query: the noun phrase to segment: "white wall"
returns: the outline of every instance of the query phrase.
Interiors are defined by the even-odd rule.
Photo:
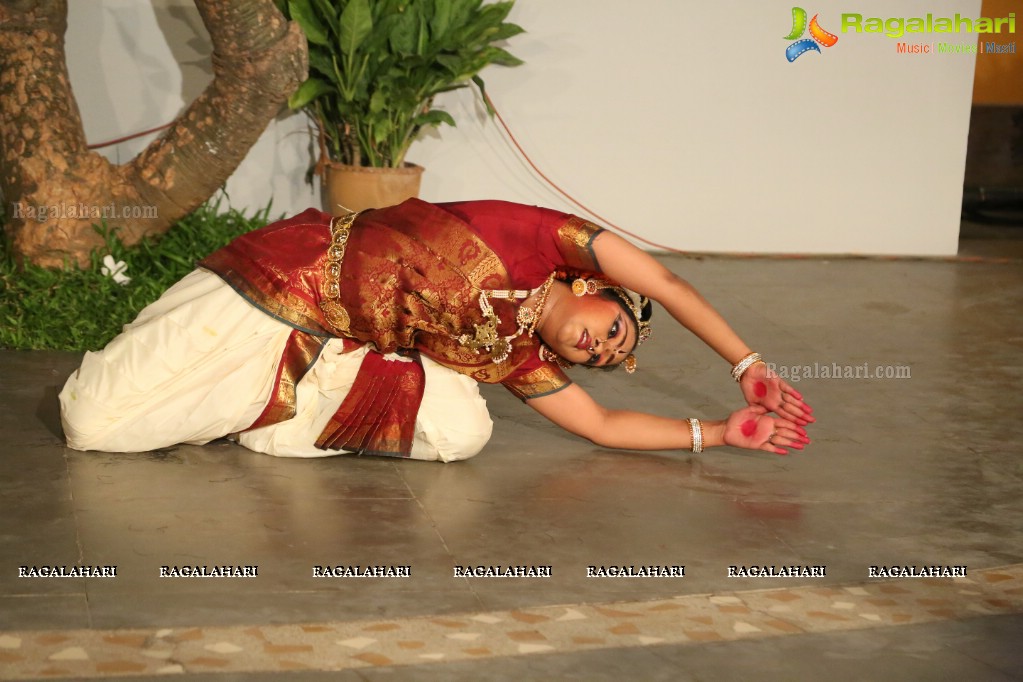
[[[511,19],[528,30],[508,45],[527,65],[512,69],[494,67],[483,73],[492,96],[521,143],[552,179],[603,216],[656,242],[689,251],[899,254],[953,254],[956,250],[974,61],[973,55],[897,55],[896,41],[882,36],[838,32],[843,11],[879,17],[980,15],[980,0],[820,0],[804,7],[840,38],[837,46],[787,62],[783,56],[791,23],[791,0],[697,2],[692,0],[518,0]],[[170,120],[209,80],[208,44],[193,6],[184,0],[96,0],[72,3],[68,46],[72,75],[90,141],[115,137]],[[472,198],[500,198],[576,210],[528,171],[494,121],[487,120],[473,91],[464,89],[439,101],[460,123],[430,134],[415,144],[408,158],[427,167],[421,196],[436,201]],[[274,123],[227,185],[233,204],[261,207],[272,192],[275,212],[293,212],[319,201],[316,191],[302,182],[310,145],[301,116]],[[140,148],[144,141],[116,148],[123,160]],[[951,35],[948,42],[970,42],[972,34]]]

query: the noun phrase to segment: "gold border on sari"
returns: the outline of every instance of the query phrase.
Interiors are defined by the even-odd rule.
[[[575,253],[578,259],[580,268],[595,272],[601,272],[592,244],[597,235],[605,229],[578,216],[573,216],[558,228],[558,237],[562,245],[562,253]]]
[[[285,421],[292,418],[296,413],[296,391],[298,383],[315,363],[327,342],[327,338],[317,336],[295,329],[291,333],[283,351],[269,399],[261,414],[245,431]]]
[[[509,381],[503,382],[504,386],[512,393],[524,401],[549,395],[561,390],[572,383],[565,373],[559,368],[547,365],[540,367]]]

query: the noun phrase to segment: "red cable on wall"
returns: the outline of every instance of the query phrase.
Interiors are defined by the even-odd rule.
[[[518,141],[500,113],[489,94],[482,92],[483,96],[512,143],[522,157],[530,167],[535,172],[552,188],[576,206],[582,209],[599,220],[604,225],[614,230],[655,248],[674,253],[687,254],[688,252],[654,242],[625,229],[604,217],[576,199],[546,175],[534,162]]]
[[[98,149],[134,139],[156,132],[166,129],[173,125],[174,121],[161,126],[136,133],[112,140],[102,142],[88,145],[88,149]]]

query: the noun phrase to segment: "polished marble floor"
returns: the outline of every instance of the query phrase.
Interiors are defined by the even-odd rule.
[[[77,354],[1,351],[0,375],[0,679],[145,679],[169,673],[201,679],[484,680],[788,680],[827,675],[832,680],[939,679],[1023,680],[1023,337],[1023,248],[1009,239],[968,247],[962,260],[664,258],[665,263],[698,286],[758,351],[793,375],[818,416],[808,450],[785,458],[737,451],[630,453],[603,450],[551,427],[498,387],[485,392],[496,422],[492,443],[473,460],[449,465],[352,457],[310,461],[273,459],[225,442],[128,455],[73,452],[61,446],[56,391],[78,362]],[[726,364],[661,316],[635,376],[575,372],[575,378],[608,404],[683,416],[721,417],[740,404]],[[684,566],[684,577],[586,577],[590,566]],[[256,577],[160,577],[163,566],[257,566]],[[455,577],[456,566],[550,567],[550,578]],[[18,577],[21,567],[116,566],[116,577]],[[729,566],[824,567],[823,577],[729,577]],[[314,566],[408,567],[409,577],[314,577]],[[957,577],[870,577],[870,566],[965,568]],[[822,378],[836,369],[870,369],[872,378]]]

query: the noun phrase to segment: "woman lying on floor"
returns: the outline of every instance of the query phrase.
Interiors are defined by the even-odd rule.
[[[87,354],[60,394],[63,423],[69,446],[78,450],[145,451],[181,443],[202,443],[230,435],[252,450],[278,456],[315,457],[351,452],[450,461],[474,456],[487,443],[493,426],[476,382],[501,383],[550,421],[597,444],[620,449],[701,449],[721,444],[781,454],[810,442],[803,427],[814,419],[799,393],[774,375],[695,290],[648,255],[617,236],[579,218],[556,211],[496,201],[431,204],[414,199],[397,206],[334,218],[313,209],[243,236],[200,262],[201,266],[167,291],[102,351]],[[719,421],[670,418],[602,407],[564,373],[571,365],[635,370],[635,350],[648,336],[651,299],[728,361],[748,406]]]

